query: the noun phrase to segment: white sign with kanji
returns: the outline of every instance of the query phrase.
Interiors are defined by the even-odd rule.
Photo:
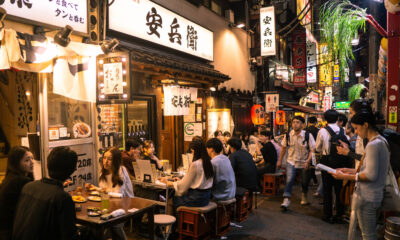
[[[261,37],[260,35],[261,47],[261,56],[269,56],[276,55],[276,50],[275,29],[275,16],[274,7],[272,6],[270,7],[265,7],[260,9],[260,29]]]
[[[213,32],[153,2],[149,0],[119,0],[114,2],[109,6],[108,17],[109,29],[121,33],[142,39],[170,48],[208,60],[213,62]]]
[[[324,112],[330,109],[331,109],[332,105],[332,97],[327,95],[325,95],[323,99],[323,102]]]
[[[187,88],[182,88],[178,86],[163,86],[164,94],[164,116],[177,116],[186,115],[190,114],[190,109],[191,93],[189,89]]]
[[[306,42],[306,46],[307,70],[306,75],[307,73],[307,83],[316,83],[317,81],[317,52],[316,43],[312,42],[307,39]]]
[[[276,111],[279,106],[279,94],[266,94],[265,102],[266,104],[266,109],[265,107],[266,112],[276,112]]]
[[[46,26],[50,25],[63,28],[67,25],[70,25],[76,32],[87,33],[88,31],[87,22],[87,1],[77,0],[35,0],[37,1],[29,0],[2,0],[0,3],[0,7],[6,9],[8,15],[19,18],[16,20],[22,19],[30,22],[35,25],[42,25]]]

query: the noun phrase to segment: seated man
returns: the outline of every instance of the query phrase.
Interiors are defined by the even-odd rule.
[[[271,133],[270,133],[266,131],[261,131],[258,138],[259,140],[257,151],[257,154],[262,155],[264,160],[263,164],[261,164],[257,165],[258,172],[259,176],[261,176],[265,173],[275,173],[276,169],[277,159],[277,153],[276,149],[273,144],[270,140]]]
[[[236,186],[251,190],[255,190],[258,186],[257,175],[257,171],[256,166],[251,155],[245,150],[241,149],[242,144],[240,139],[236,138],[231,138],[228,142],[232,153],[229,158],[231,162],[232,167],[234,171],[236,180]]]
[[[235,197],[236,188],[235,177],[230,160],[224,155],[220,153],[223,151],[223,146],[221,141],[216,138],[211,138],[213,139],[208,140],[206,144],[208,155],[212,158],[211,162],[214,168],[214,181],[213,186],[211,192],[214,200],[227,200],[231,199]]]
[[[74,202],[69,194],[63,190],[63,183],[76,169],[78,155],[67,147],[55,147],[50,153],[47,160],[47,166],[50,178],[46,178],[26,184],[22,190],[17,207],[14,221],[13,234],[12,239],[19,240],[31,239],[32,240],[38,240],[53,239],[64,240],[76,239],[76,232],[75,223],[76,219]]]
[[[133,167],[132,162],[134,162],[138,159],[140,159],[141,150],[142,146],[140,142],[136,140],[132,139],[134,140],[129,140],[126,142],[126,146],[124,151],[122,153],[122,163],[123,165],[128,171],[131,176],[135,177],[134,171]]]

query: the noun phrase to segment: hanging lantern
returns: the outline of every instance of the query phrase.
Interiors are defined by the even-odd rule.
[[[260,125],[264,123],[265,119],[265,114],[264,107],[262,105],[258,104],[254,105],[253,105],[251,109],[251,118],[254,125]]]
[[[285,112],[282,110],[280,110],[276,112],[276,119],[275,121],[277,125],[284,125],[286,121],[285,116]]]

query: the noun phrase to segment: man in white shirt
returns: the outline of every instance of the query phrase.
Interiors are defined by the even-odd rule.
[[[301,171],[302,187],[302,193],[301,204],[304,205],[310,204],[307,199],[308,187],[311,176],[309,167],[311,164],[313,150],[315,147],[315,142],[313,137],[311,133],[304,130],[302,130],[304,126],[305,122],[304,118],[300,116],[295,116],[292,121],[292,130],[286,135],[282,142],[282,146],[279,158],[277,165],[278,169],[282,165],[282,161],[287,149],[288,153],[286,169],[287,181],[284,192],[283,197],[284,199],[281,208],[286,211],[290,204],[290,200],[293,185],[297,171]]]
[[[327,110],[324,114],[324,118],[328,124],[325,128],[321,128],[318,134],[316,142],[316,152],[322,153],[321,162],[323,164],[333,168],[340,168],[345,166],[346,162],[346,158],[337,154],[337,149],[331,146],[340,145],[339,140],[348,142],[344,129],[338,126],[337,122],[339,114],[336,110]],[[330,223],[338,222],[342,221],[341,217],[344,212],[344,207],[341,203],[340,198],[340,194],[343,182],[343,181],[334,179],[332,176],[325,171],[321,171],[323,186],[324,212],[323,220]],[[332,193],[333,189],[335,190],[336,200],[336,212],[335,217],[332,217]]]

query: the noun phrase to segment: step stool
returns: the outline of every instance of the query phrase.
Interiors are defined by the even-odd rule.
[[[158,214],[154,215],[154,224],[157,226],[159,226],[161,232],[164,240],[167,240],[171,232],[172,226],[175,223],[176,219],[174,216],[163,214]]]
[[[263,195],[267,195],[271,196],[275,195],[279,192],[282,173],[276,173],[270,174],[266,173],[268,174],[264,174],[263,179],[262,191]]]
[[[179,218],[178,225],[179,223],[179,240],[183,240],[183,237],[188,237],[191,239],[198,239],[202,238],[206,239],[210,239],[212,234],[214,223],[215,225],[216,212],[217,204],[211,201],[207,206],[203,207],[188,207],[184,206],[178,207],[177,211]]]
[[[249,192],[247,190],[243,193],[242,194],[237,192],[236,199],[236,214],[235,219],[237,222],[241,222],[245,221],[248,217],[249,213],[250,200],[249,196]]]
[[[216,223],[217,221],[216,228],[216,236],[221,237],[228,233],[230,229],[230,220],[231,218],[234,214],[235,208],[236,198],[235,198],[223,201],[217,201],[217,216]]]

